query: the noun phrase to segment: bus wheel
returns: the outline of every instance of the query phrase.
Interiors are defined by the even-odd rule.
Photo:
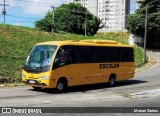
[[[36,91],[40,91],[41,89],[41,87],[34,87],[32,88]]]
[[[116,79],[114,75],[111,75],[109,79],[109,83],[108,81],[109,85],[110,86],[114,86],[115,84],[115,79]]]
[[[57,84],[57,87],[56,88],[58,92],[64,92],[66,88],[66,84],[65,81],[61,80],[59,80]]]

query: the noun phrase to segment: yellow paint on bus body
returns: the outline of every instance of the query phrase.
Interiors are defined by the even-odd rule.
[[[54,69],[52,68],[55,60],[56,55],[60,47],[63,46],[67,45],[74,46],[81,46],[106,47],[112,47],[133,48],[134,50],[133,46],[128,45],[120,44],[113,42],[109,41],[109,44],[104,44],[105,41],[100,40],[102,41],[97,42],[97,39],[96,42],[86,41],[77,42],[71,41],[56,41],[40,43],[36,45],[57,45],[57,48],[53,57],[50,68],[48,71],[40,73],[33,73],[35,72],[28,73],[27,71],[23,70],[22,73],[22,82],[34,87],[51,88],[56,88],[59,78],[64,77],[67,79],[68,85],[69,86],[81,85],[90,84],[101,83],[108,82],[111,74],[115,74],[116,76],[116,81],[119,81],[129,79],[134,77],[135,64],[134,60],[133,62],[110,62],[90,63],[73,63],[62,66]],[[48,78],[40,79],[44,76],[48,76]],[[103,42],[103,44],[100,43]],[[134,53],[133,56],[134,58]]]

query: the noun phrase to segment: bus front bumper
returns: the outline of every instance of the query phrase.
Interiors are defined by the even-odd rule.
[[[23,83],[24,83],[30,86],[35,87],[48,88],[55,88],[56,86],[55,81],[54,80],[46,82],[40,81],[40,82],[37,80],[31,79],[26,80],[24,81],[23,79]]]

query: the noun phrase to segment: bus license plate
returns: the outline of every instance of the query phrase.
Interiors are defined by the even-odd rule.
[[[36,82],[32,80],[28,81],[32,84],[34,84]]]

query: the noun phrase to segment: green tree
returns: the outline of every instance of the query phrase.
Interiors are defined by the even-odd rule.
[[[101,20],[92,14],[84,7],[79,4],[71,3],[69,4],[64,4],[59,7],[56,8],[54,12],[54,24],[53,23],[52,17],[52,13],[50,10],[43,19],[35,22],[35,27],[41,30],[47,31],[51,31],[52,26],[54,25],[54,26],[54,30],[57,32],[62,31],[70,33],[81,34],[85,35],[85,27],[88,27],[86,29],[87,35],[92,35],[96,34],[99,29],[102,27],[98,26],[101,24]],[[86,23],[86,26],[85,25]]]
[[[35,27],[41,30],[47,31],[50,32],[52,28],[53,25],[52,12],[48,12],[44,18],[40,20],[35,22]]]
[[[160,33],[160,10],[157,8],[160,8],[160,0],[141,0],[137,2],[140,4],[140,7],[132,14],[127,17],[127,19],[126,26],[129,31],[130,32],[136,35],[138,35],[142,37],[144,37],[145,24],[146,8],[148,4],[147,12],[148,10],[148,16],[147,23],[148,21],[147,28],[147,47],[150,48],[160,48],[160,37],[159,39]]]

